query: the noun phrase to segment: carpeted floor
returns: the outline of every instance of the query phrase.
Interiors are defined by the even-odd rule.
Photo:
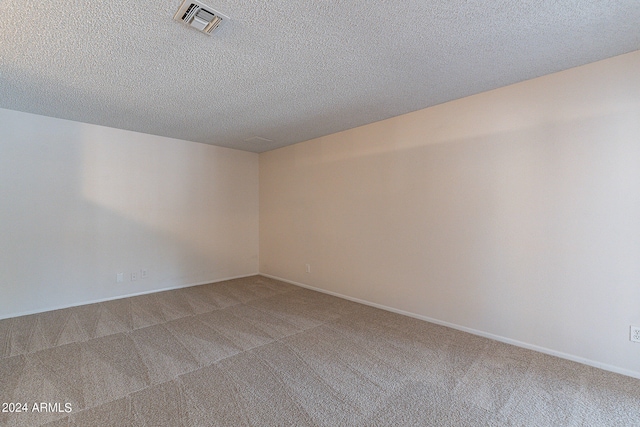
[[[0,412],[0,426],[10,426],[312,426],[640,426],[640,381],[307,290],[263,277],[255,277],[147,295],[0,321],[0,402],[26,404],[27,412]]]

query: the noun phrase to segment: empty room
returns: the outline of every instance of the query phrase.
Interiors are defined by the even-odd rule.
[[[412,0],[397,2],[184,0],[2,1],[0,10],[0,426],[640,426],[640,3],[636,0],[543,2]]]

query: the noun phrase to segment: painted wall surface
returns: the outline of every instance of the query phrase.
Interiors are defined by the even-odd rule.
[[[258,272],[258,154],[0,109],[0,318],[121,296],[253,274]],[[148,277],[131,282],[131,273],[148,270]],[[116,283],[117,272],[124,272],[124,283]]]
[[[640,377],[640,345],[629,341],[629,325],[640,325],[640,71],[640,51],[506,87],[347,131],[260,154],[260,272],[414,314],[632,375]]]

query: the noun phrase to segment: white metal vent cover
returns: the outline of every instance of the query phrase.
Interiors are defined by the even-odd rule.
[[[245,142],[256,143],[270,143],[274,142],[273,140],[265,138],[258,136],[254,136],[244,140]]]
[[[180,21],[197,29],[198,30],[207,34],[211,34],[217,30],[223,22],[229,19],[228,17],[201,3],[195,0],[183,0],[183,1],[178,10],[174,16],[174,20]]]

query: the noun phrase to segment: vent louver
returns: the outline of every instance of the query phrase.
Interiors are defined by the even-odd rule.
[[[180,21],[197,29],[198,30],[207,34],[211,34],[217,30],[224,21],[229,19],[227,17],[211,8],[195,0],[184,0],[174,16],[174,20]]]

